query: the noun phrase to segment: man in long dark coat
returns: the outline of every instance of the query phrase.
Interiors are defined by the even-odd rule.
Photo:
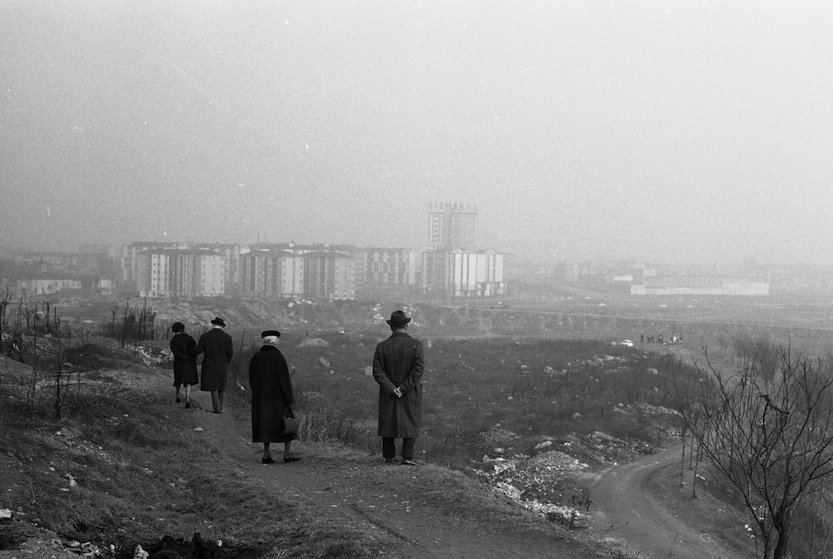
[[[287,364],[283,355],[278,348],[280,332],[276,330],[267,330],[262,333],[263,345],[252,357],[249,366],[249,381],[252,397],[252,430],[253,442],[262,442],[264,449],[262,461],[265,465],[274,462],[270,452],[270,442],[284,442],[284,462],[293,462],[301,459],[291,454],[291,441],[295,439],[296,435],[284,435],[284,415],[294,402],[290,376]]]
[[[190,351],[191,355],[196,356],[201,353],[205,353],[202,364],[200,390],[211,392],[212,405],[214,413],[221,413],[223,409],[223,400],[226,383],[228,364],[234,356],[232,337],[223,331],[225,324],[222,318],[216,317],[211,322],[213,328],[201,335],[197,347]]]
[[[376,346],[373,363],[373,377],[380,386],[379,398],[378,436],[382,437],[383,455],[386,463],[392,463],[395,453],[395,439],[403,438],[401,464],[406,465],[417,465],[414,461],[414,447],[421,423],[422,397],[421,379],[424,368],[424,352],[422,342],[414,339],[406,333],[410,320],[401,309],[392,313],[391,319],[387,320],[392,332],[390,337]]]
[[[176,390],[176,402],[180,403],[180,387],[184,385],[185,397],[185,408],[191,408],[190,400],[191,386],[199,382],[196,361],[196,357],[190,354],[190,350],[195,348],[197,344],[191,336],[185,332],[185,327],[183,323],[177,321],[171,326],[174,333],[169,345],[173,355],[174,386]]]

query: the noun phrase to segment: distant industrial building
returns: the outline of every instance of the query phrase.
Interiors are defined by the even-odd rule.
[[[768,282],[733,278],[726,278],[707,276],[677,276],[675,277],[664,277],[644,278],[642,283],[630,285],[630,293],[637,296],[646,295],[656,296],[679,295],[710,296],[770,296],[770,286]]]
[[[54,279],[38,278],[34,279],[18,280],[15,285],[16,294],[20,296],[33,296],[54,294],[62,291],[73,290],[82,290],[82,281],[74,279]]]

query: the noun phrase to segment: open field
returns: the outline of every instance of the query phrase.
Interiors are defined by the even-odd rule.
[[[544,309],[538,304],[505,308],[406,306],[413,319],[412,334],[426,342],[425,417],[417,449],[420,461],[462,473],[467,483],[490,488],[525,510],[561,525],[584,529],[592,523],[588,510],[593,484],[610,467],[662,449],[678,435],[668,390],[693,379],[692,365],[704,366],[703,348],[707,348],[712,363],[731,372],[735,359],[734,340],[740,336],[764,336],[774,342],[785,340],[820,355],[826,351],[830,332],[822,326],[807,326],[818,320],[818,310],[793,317],[801,327],[777,324],[763,329],[751,323],[695,320],[679,309],[620,301],[603,306],[570,302]],[[394,307],[348,303],[325,305],[227,301],[161,302],[153,310],[161,323],[184,320],[196,338],[210,317],[226,316],[239,354],[232,363],[233,384],[246,388],[246,362],[257,345],[253,335],[263,327],[276,326],[283,331],[281,347],[290,365],[301,412],[305,416],[304,439],[306,445],[349,445],[360,463],[379,455],[375,426],[377,386],[367,371],[375,344],[388,335],[383,319]],[[31,430],[52,431],[64,424],[78,426],[87,440],[88,424],[102,430],[104,418],[130,417],[129,439],[136,435],[137,448],[127,462],[140,463],[142,448],[153,461],[186,460],[199,446],[168,447],[147,434],[165,432],[146,411],[171,417],[156,407],[163,388],[150,400],[146,395],[135,401],[148,408],[135,411],[123,400],[116,413],[106,396],[109,371],[147,368],[167,375],[166,340],[159,338],[82,359],[76,354],[78,386],[96,386],[98,392],[68,399],[63,422],[49,423],[50,381],[47,375],[38,380],[38,407],[31,392],[24,391],[11,416],[4,406],[4,425],[18,425],[23,438],[2,440],[6,450],[28,445],[39,447],[31,452],[47,470],[51,444],[25,434]],[[109,317],[114,301],[70,302],[58,305],[65,324],[76,330],[74,344],[91,341],[96,336],[77,333],[85,325],[92,331]],[[188,538],[190,528],[166,529],[166,523],[141,521],[142,542],[168,531]],[[35,517],[43,524],[78,533],[76,522],[39,513]],[[123,517],[106,536],[124,541],[124,518],[140,518],[120,503]],[[241,547],[254,546],[254,556],[284,537],[277,531],[259,543],[241,540]],[[677,509],[697,519],[698,511],[677,488],[668,488],[678,499]],[[682,344],[640,343],[640,335],[683,336]],[[20,496],[12,508],[30,510],[35,503],[50,503],[43,493],[32,493],[30,505]],[[22,375],[9,365],[3,372],[0,391]],[[212,525],[236,539],[242,529],[216,521]],[[358,558],[382,549],[359,539]],[[241,390],[236,404],[245,424],[245,390]],[[757,311],[746,302],[732,302],[753,318]],[[720,306],[710,318],[727,317],[730,311]],[[633,348],[611,343],[626,338],[636,342]],[[73,501],[72,515],[90,515]],[[107,435],[101,434],[90,442],[103,447]],[[135,363],[126,367],[120,360],[130,354]],[[60,481],[43,486],[58,492]],[[324,556],[308,547],[306,556]],[[192,436],[171,431],[171,438]],[[162,338],[167,336],[167,326],[159,329]],[[123,427],[121,419],[109,427]]]
[[[0,358],[0,424],[0,487],[4,499],[0,509],[11,513],[13,520],[0,519],[0,559],[13,558],[20,543],[33,559],[93,551],[106,557],[130,558],[137,543],[153,552],[170,543],[168,554],[180,551],[218,558],[250,557],[340,558],[399,557],[504,557],[518,550],[526,557],[624,557],[587,537],[575,537],[558,524],[514,504],[479,481],[450,469],[429,465],[413,470],[382,465],[377,453],[346,446],[333,439],[321,444],[308,439],[295,445],[303,461],[290,465],[260,465],[260,447],[248,442],[248,411],[243,391],[229,397],[226,415],[204,413],[208,397],[198,392],[193,410],[174,404],[170,371],[155,364],[145,365],[150,348],[137,353],[112,347],[102,352],[107,365],[74,378],[63,402],[64,420],[51,419],[54,383],[49,376],[35,377],[31,367]]]

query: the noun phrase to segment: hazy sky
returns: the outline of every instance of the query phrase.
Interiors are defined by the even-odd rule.
[[[429,201],[477,204],[480,246],[514,254],[540,254],[567,260],[622,256],[656,261],[757,259],[766,262],[833,261],[833,2],[679,0],[494,2],[330,1],[228,1],[0,0],[0,245],[69,250],[88,242],[125,243],[133,240],[315,242],[424,248],[426,241]]]

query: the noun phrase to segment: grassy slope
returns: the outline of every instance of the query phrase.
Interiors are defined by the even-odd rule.
[[[45,377],[31,394],[32,370],[5,358],[0,361],[0,487],[4,506],[15,512],[15,517],[57,532],[69,540],[92,541],[104,550],[112,543],[128,557],[136,543],[157,542],[165,534],[184,539],[199,531],[205,539],[223,539],[226,549],[235,549],[245,556],[277,555],[296,557],[345,557],[398,556],[395,546],[356,523],[345,523],[341,517],[304,507],[276,490],[269,490],[242,470],[239,463],[205,441],[193,414],[185,414],[171,405],[170,374],[142,366],[128,353],[111,350],[105,368],[73,378],[63,406],[64,421],[52,421],[54,383]],[[419,476],[430,476],[412,487],[397,481],[396,489],[416,501],[428,499],[446,515],[462,509],[477,523],[500,522],[502,529],[535,530],[533,518],[495,499],[481,485],[457,473],[439,467],[421,468]],[[361,463],[366,454],[341,448],[338,452]],[[368,469],[366,475],[392,475],[383,469]],[[575,543],[576,549],[586,549],[587,543]],[[78,484],[72,488],[69,476]],[[542,526],[548,533],[554,527]]]
[[[2,361],[2,428],[0,432],[3,502],[20,517],[69,538],[131,549],[138,542],[156,542],[165,534],[189,538],[196,530],[208,538],[221,538],[256,554],[278,547],[299,550],[298,557],[323,557],[327,549],[338,547],[343,557],[365,557],[375,545],[325,519],[313,517],[294,504],[267,492],[241,475],[239,465],[218,451],[206,449],[205,439],[195,429],[194,415],[172,413],[170,387],[161,395],[155,377],[161,373],[127,361],[119,369],[84,375],[82,390],[72,384],[63,408],[67,419],[59,424],[49,419],[52,404],[50,383],[39,388],[34,406],[16,380],[30,375],[23,366]],[[69,474],[78,485],[70,490]],[[260,511],[270,511],[268,522]]]

